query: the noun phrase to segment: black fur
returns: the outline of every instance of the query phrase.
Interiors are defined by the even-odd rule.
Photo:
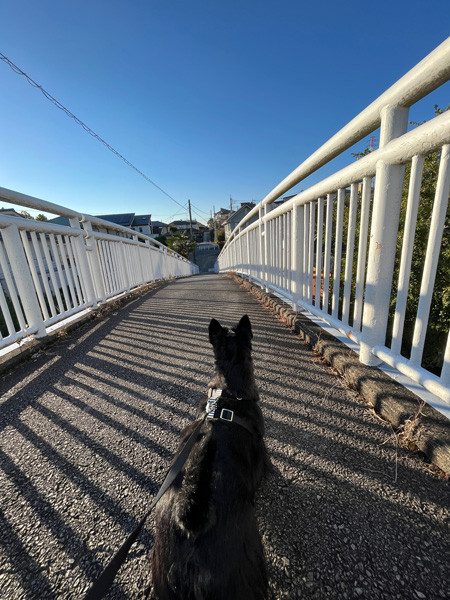
[[[220,399],[217,406],[234,410],[252,426],[253,433],[235,423],[227,423],[220,420],[207,420],[182,472],[160,502],[155,516],[156,528],[152,560],[153,598],[159,600],[259,600],[267,598],[267,576],[261,540],[254,512],[254,495],[263,477],[271,468],[263,440],[264,428],[262,413],[258,404],[259,394],[254,380],[251,347],[252,332],[249,318],[246,314],[231,332],[213,319],[209,327],[209,337],[215,353],[216,374],[208,387],[224,389],[222,394],[244,399]],[[180,444],[181,448],[199,421],[184,428]],[[199,408],[202,415],[207,403],[204,399]]]

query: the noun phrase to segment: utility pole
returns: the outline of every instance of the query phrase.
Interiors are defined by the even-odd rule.
[[[189,199],[188,201],[189,212],[190,228],[190,234],[192,238],[193,236],[192,220],[191,207],[191,203]]]

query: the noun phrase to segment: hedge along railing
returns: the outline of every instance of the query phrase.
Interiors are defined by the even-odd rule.
[[[448,202],[450,185],[450,110],[406,133],[409,107],[450,78],[450,42],[449,38],[302,164],[245,217],[231,235],[218,259],[220,271],[234,271],[277,293],[292,303],[295,310],[306,309],[358,344],[362,363],[379,366],[383,361],[409,377],[446,402],[450,402],[450,342],[447,343],[440,375],[433,374],[421,365]],[[421,188],[424,157],[434,152],[440,152],[440,164],[410,356],[401,355],[406,308],[408,298],[415,225]],[[325,179],[272,210],[272,203],[297,183],[379,126],[380,130],[380,148]],[[403,240],[398,280],[393,282],[405,170],[407,163],[410,169],[410,180]],[[396,305],[392,333],[388,329],[391,301]]]
[[[40,338],[47,335],[49,327],[61,324],[86,310],[92,310],[111,299],[147,283],[198,274],[198,267],[183,257],[171,251],[155,240],[125,227],[6,189],[0,187],[0,200],[66,217],[70,220],[70,227],[22,218],[0,215],[0,306],[2,318],[0,340],[0,348],[3,354],[12,349],[12,345],[30,336]],[[94,231],[92,225],[115,231],[115,234]]]

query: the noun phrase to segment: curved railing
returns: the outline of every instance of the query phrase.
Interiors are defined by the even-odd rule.
[[[23,340],[32,337],[45,337],[51,328],[63,325],[85,311],[95,309],[101,304],[148,283],[198,274],[198,267],[152,238],[116,224],[4,188],[0,188],[0,201],[69,218],[70,226],[66,226],[11,216],[0,215],[0,304],[1,313],[0,330],[0,353],[5,354]],[[94,230],[93,226],[108,232]]]
[[[277,293],[293,304],[294,308],[309,311],[358,344],[361,363],[377,365],[384,361],[446,402],[450,402],[450,342],[443,349],[440,363],[432,372],[422,364],[435,282],[443,237],[447,247],[448,229],[444,230],[450,189],[450,110],[407,132],[409,107],[450,79],[450,37],[291,173],[244,218],[229,238],[219,257],[220,272],[234,271]],[[378,127],[380,131],[380,148],[275,207],[272,203],[295,185]],[[429,167],[424,178],[424,166],[432,159],[439,165],[429,219],[430,229],[422,263],[420,290],[411,289],[411,270],[419,268],[412,262],[418,209],[423,196],[422,190],[429,178]],[[416,313],[410,343],[405,334],[406,307],[414,306]],[[448,414],[448,404],[441,409]]]

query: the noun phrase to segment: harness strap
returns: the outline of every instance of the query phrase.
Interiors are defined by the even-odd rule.
[[[248,425],[248,421],[240,417],[233,412],[235,411],[225,408],[216,408],[212,416],[207,416],[210,418],[219,419],[228,422],[232,422],[237,424],[243,427],[248,431],[253,434],[254,432],[252,428]]]

